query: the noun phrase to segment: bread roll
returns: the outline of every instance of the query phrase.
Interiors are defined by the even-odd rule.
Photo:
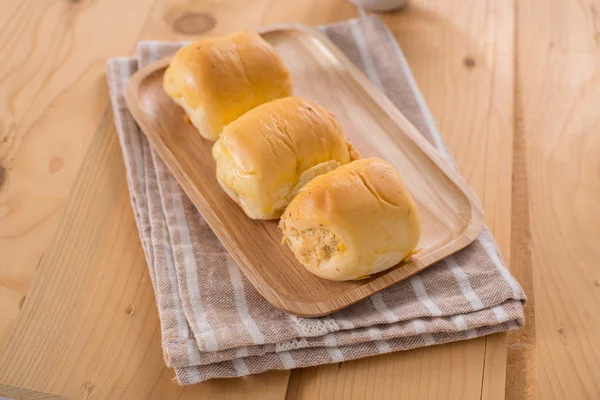
[[[255,219],[274,219],[279,217],[297,190],[312,178],[349,162],[359,156],[347,142],[336,119],[329,111],[304,98],[296,97],[287,97],[264,104],[248,112],[227,126],[213,148],[213,156],[216,161],[217,179],[227,194],[240,205],[249,217]]]
[[[410,257],[419,241],[421,228],[415,203],[403,184],[399,173],[386,161],[376,158],[367,158],[352,162],[337,169],[315,178],[302,188],[284,211],[280,224],[283,236],[299,261],[312,273],[323,278],[338,281],[360,279],[387,269]]]
[[[164,75],[164,89],[187,113],[192,123],[206,139],[216,140],[225,126],[256,106],[275,99],[291,95],[292,91],[292,84],[289,72],[275,49],[253,31],[242,31],[226,36],[199,40],[181,49],[176,53]]]

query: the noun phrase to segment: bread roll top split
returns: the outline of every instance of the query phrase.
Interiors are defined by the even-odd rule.
[[[284,238],[300,262],[311,272],[326,279],[342,281],[363,278],[394,266],[411,255],[420,240],[420,224],[415,202],[404,186],[399,173],[386,161],[376,158],[367,158],[352,162],[313,179],[299,191],[283,213],[280,223]]]
[[[227,127],[213,147],[213,155],[217,164],[217,179],[227,194],[243,208],[247,215],[254,219],[271,219],[278,218],[297,190],[312,178],[349,162],[359,156],[346,140],[337,121],[329,111],[304,98],[296,97],[288,97],[264,104],[245,114]]]
[[[292,83],[289,72],[276,50],[255,32],[246,30],[220,37],[199,40],[181,49],[176,53],[164,75],[164,89],[179,105],[183,107],[202,136],[215,141],[225,126],[256,106],[275,99],[291,95],[292,91]]]

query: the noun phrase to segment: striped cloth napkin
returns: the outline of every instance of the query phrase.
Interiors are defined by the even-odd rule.
[[[126,107],[124,93],[127,81],[138,68],[174,52],[185,43],[140,42],[135,58],[110,59],[107,64],[107,74],[115,120],[123,152],[134,213],[147,259],[160,316],[165,362],[175,369],[179,384],[187,385],[215,378],[243,376],[273,369],[289,369],[355,359],[379,354],[471,338],[520,327],[524,324],[523,307],[526,295],[504,265],[493,238],[487,227],[470,246],[408,280],[387,289],[342,311],[326,317],[310,319],[290,315],[274,307],[259,295],[244,276],[143,136]],[[420,94],[403,55],[392,35],[378,17],[368,17],[319,28],[377,85],[451,163],[450,157]]]

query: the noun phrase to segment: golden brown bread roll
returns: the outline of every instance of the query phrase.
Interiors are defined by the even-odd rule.
[[[300,190],[283,213],[280,223],[284,238],[300,262],[312,273],[323,278],[340,281],[363,278],[389,268],[410,257],[419,241],[421,228],[415,203],[403,184],[399,173],[387,162],[378,158],[367,158],[352,162],[313,179]]]
[[[176,53],[164,75],[164,89],[187,113],[192,123],[206,139],[216,140],[225,126],[256,106],[275,99],[291,95],[292,91],[292,83],[289,72],[275,49],[253,31],[242,31],[226,36],[199,40],[181,49]]]
[[[217,179],[227,194],[240,205],[249,217],[255,219],[273,219],[278,218],[297,190],[312,178],[358,158],[358,154],[347,142],[336,119],[329,111],[304,98],[296,97],[287,97],[264,104],[248,112],[227,126],[213,148],[213,156],[216,161]]]

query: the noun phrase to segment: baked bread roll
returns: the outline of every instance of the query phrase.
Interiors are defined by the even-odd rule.
[[[217,178],[221,186],[230,197],[239,204],[248,216],[253,219],[274,219],[279,217],[297,190],[312,178],[329,171],[358,158],[358,154],[346,140],[337,121],[329,111],[306,99],[298,97],[287,97],[264,104],[248,112],[227,126],[214,146],[212,151],[216,164]]]
[[[291,95],[292,91],[292,83],[289,72],[275,49],[253,31],[242,31],[226,36],[199,40],[179,50],[173,58],[164,75],[164,89],[187,113],[192,123],[204,138],[215,141],[225,126],[256,106],[275,99]]]
[[[410,257],[419,242],[421,228],[415,202],[404,186],[398,172],[387,162],[378,158],[368,158],[355,161],[313,179],[300,190],[283,213],[280,224],[284,239],[300,262],[309,272],[326,279],[340,281],[364,278],[387,269]]]

